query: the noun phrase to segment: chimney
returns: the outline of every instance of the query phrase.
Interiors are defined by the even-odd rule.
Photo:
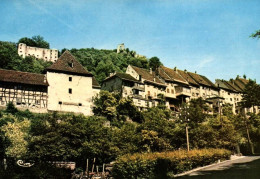
[[[187,73],[187,70],[185,68],[184,72]]]
[[[152,68],[150,68],[150,74],[152,74]]]
[[[154,76],[154,83],[156,79],[155,78]]]
[[[174,71],[177,71],[177,67],[174,67]]]
[[[197,74],[197,71],[195,71],[195,74]]]

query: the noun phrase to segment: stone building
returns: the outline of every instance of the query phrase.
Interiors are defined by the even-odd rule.
[[[58,50],[56,49],[50,49],[42,48],[27,46],[27,45],[23,43],[19,43],[18,48],[18,55],[22,56],[24,59],[27,56],[32,56],[38,59],[42,59],[46,61],[49,61],[56,62],[58,58]]]
[[[94,96],[94,92],[92,84],[93,84],[93,75],[86,70],[70,53],[69,51],[65,51],[61,56],[56,62],[46,69],[47,73],[47,77],[49,85],[48,88],[48,97],[49,95],[48,104],[48,111],[60,111],[69,112],[82,113],[85,115],[92,115],[92,109],[93,105],[92,98]],[[95,88],[98,86],[94,86]]]
[[[32,73],[22,72],[10,70],[6,70],[0,69],[0,104],[3,108],[11,101],[17,108],[22,109],[29,109],[33,112],[47,112],[48,95],[47,91],[48,87],[48,83],[45,75]]]

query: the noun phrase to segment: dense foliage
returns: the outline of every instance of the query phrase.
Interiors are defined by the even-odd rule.
[[[27,45],[28,46],[34,47],[45,48],[49,49],[50,47],[49,43],[46,41],[45,41],[43,37],[39,35],[35,36],[31,37],[33,38],[24,37],[20,39],[19,39],[18,43],[23,43]]]
[[[111,73],[116,72],[125,72],[126,69],[129,64],[143,68],[148,68],[148,60],[144,57],[135,57],[129,53],[126,52],[118,53],[117,54],[115,50],[100,50],[92,48],[78,49],[73,49],[69,50],[83,66],[89,71],[94,74],[94,75],[100,83],[101,82]],[[62,52],[65,50],[64,48]]]
[[[100,96],[95,99],[98,101],[96,116],[86,117],[81,115],[49,113],[50,114],[33,114],[28,111],[19,111],[10,103],[6,110],[0,113],[0,159],[6,158],[9,166],[16,170],[17,166],[14,162],[20,159],[27,161],[33,161],[37,167],[49,161],[72,161],[76,162],[78,168],[85,169],[87,158],[91,161],[96,158],[97,164],[108,163],[123,155],[137,153],[163,152],[184,149],[187,147],[185,131],[186,124],[189,128],[190,144],[190,149],[217,148],[222,148],[230,150],[234,152],[239,152],[239,146],[242,153],[248,152],[247,139],[247,131],[244,124],[244,117],[235,115],[231,112],[230,106],[224,106],[223,115],[219,116],[203,116],[200,114],[192,115],[192,111],[196,109],[198,113],[203,113],[204,106],[200,100],[192,101],[190,107],[186,110],[190,110],[190,121],[184,121],[178,118],[173,118],[170,111],[161,106],[152,108],[138,113],[143,120],[133,120],[132,111],[136,109],[132,106],[132,100],[128,98],[119,99],[118,95],[105,92],[101,92]],[[251,114],[247,122],[252,142],[257,152],[259,152],[260,122],[260,116]],[[201,120],[195,120],[198,116],[204,118]],[[185,165],[185,170],[188,169]],[[103,103],[99,100],[102,99]]]
[[[51,62],[47,62],[41,59],[36,59],[33,57],[27,57],[24,59],[18,55],[17,50],[16,44],[11,42],[4,42],[0,41],[0,60],[1,58],[0,64],[0,68],[4,69],[21,71],[28,72],[39,73],[43,73],[44,69],[52,64]]]
[[[227,150],[223,149],[203,149],[201,150],[193,150],[188,152],[184,150],[175,151],[171,152],[153,153],[139,153],[131,155],[126,155],[118,158],[116,162],[113,167],[113,174],[114,178],[123,179],[148,178],[146,179],[155,178],[167,178],[171,175],[183,172],[194,168],[199,167],[213,163],[219,160],[225,160],[230,158],[231,152]]]

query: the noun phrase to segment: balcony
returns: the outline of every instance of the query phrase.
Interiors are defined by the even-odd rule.
[[[187,96],[191,96],[191,90],[188,88],[178,86],[178,87],[175,88],[176,94],[176,96],[182,96],[180,95]]]
[[[143,84],[142,86],[141,86],[137,84],[136,83],[133,87],[133,89],[140,90],[141,91],[145,91]]]
[[[176,95],[171,93],[167,93],[166,91],[165,96],[167,98],[174,98],[175,100],[176,96]]]
[[[139,99],[143,99],[142,95],[137,94],[133,94],[132,97],[135,98]]]

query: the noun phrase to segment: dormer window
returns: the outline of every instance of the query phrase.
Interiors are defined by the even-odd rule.
[[[68,64],[72,69],[74,65],[73,62],[69,62]]]

